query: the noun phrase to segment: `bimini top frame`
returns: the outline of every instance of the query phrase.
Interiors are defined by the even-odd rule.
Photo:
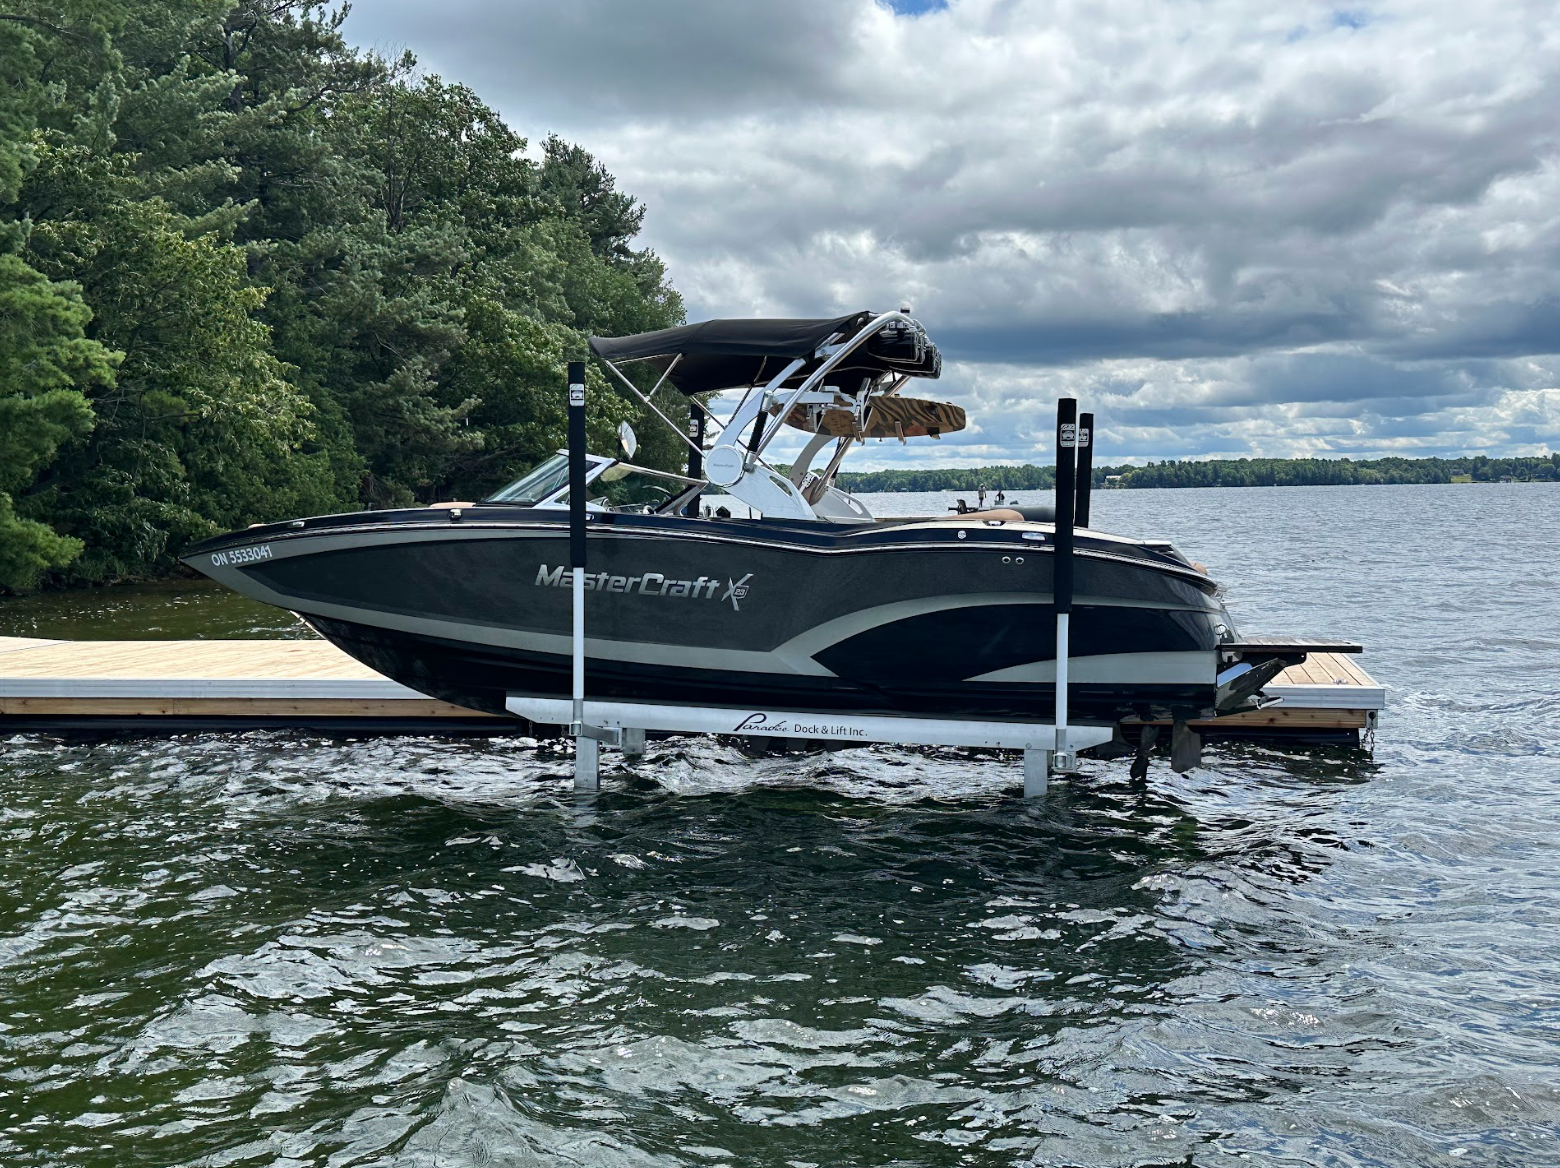
[[[873,377],[894,371],[936,378],[940,372],[940,355],[919,324],[902,312],[879,314],[864,311],[834,318],[802,319],[720,319],[664,330],[616,338],[591,337],[591,352],[611,364],[645,361],[667,374],[667,381],[683,393],[694,394],[769,383],[779,369],[795,358],[804,361],[785,387],[794,388],[813,374],[832,346],[848,338],[864,340],[888,330],[881,342],[851,349],[857,355],[840,373],[854,372]]]
[[[867,516],[845,496],[824,484],[809,484],[805,494],[801,480],[805,467],[793,468],[792,476],[785,476],[761,458],[782,423],[799,406],[846,407],[861,417],[872,395],[895,392],[908,376],[939,377],[941,355],[918,322],[904,310],[877,314],[864,312],[828,319],[719,320],[622,338],[591,338],[590,347],[614,375],[684,442],[703,456],[705,478],[768,517],[858,520]],[[743,397],[721,426],[714,445],[706,454],[651,399],[667,383],[687,395],[744,388]],[[618,366],[643,361],[662,372],[649,395],[640,390]],[[852,438],[844,438],[829,471],[832,476]]]

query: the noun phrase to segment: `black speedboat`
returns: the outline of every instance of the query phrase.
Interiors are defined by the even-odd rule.
[[[634,466],[631,434],[620,457],[591,455],[585,653],[591,696],[637,702],[783,708],[808,711],[1033,719],[1050,713],[1056,672],[1052,585],[1056,533],[1052,523],[1008,509],[914,519],[876,520],[834,481],[845,452],[869,438],[935,436],[965,424],[958,407],[899,396],[912,378],[936,378],[941,359],[919,323],[898,312],[817,320],[720,320],[625,338],[592,338],[593,352],[637,394],[620,367],[644,360],[687,395],[736,387],[743,395],[710,447],[690,442],[689,475]],[[334,515],[265,525],[211,539],[189,550],[185,562],[244,595],[290,610],[355,658],[416,690],[477,710],[504,714],[509,696],[567,697],[570,691],[571,620],[566,457],[561,453],[481,503]],[[1244,705],[1297,652],[1241,646],[1214,581],[1169,544],[1078,530],[1070,660],[1070,704],[1078,718],[1191,717]],[[784,471],[767,463],[763,453],[783,424],[812,434],[801,459]],[[826,467],[812,471],[814,457],[833,445]]]

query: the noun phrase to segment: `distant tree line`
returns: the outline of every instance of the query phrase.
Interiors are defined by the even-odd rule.
[[[301,0],[0,0],[0,589],[121,579],[165,572],[193,539],[258,520],[482,494],[552,450],[562,432],[564,362],[585,356],[585,335],[631,333],[680,323],[683,309],[656,256],[633,245],[644,211],[584,149],[550,137],[533,162],[522,139],[468,88],[414,75],[410,56],[393,61],[349,48],[340,32],[344,11]],[[593,370],[592,441],[605,448],[618,421],[642,418],[638,404],[607,389]],[[671,467],[682,459],[673,435],[642,425],[639,461]],[[687,417],[682,395],[664,390],[666,411]]]
[[[975,491],[984,486],[988,491],[1051,490],[1054,484],[1054,467],[1027,465],[1003,465],[964,469],[931,468],[839,473],[838,480],[841,487],[851,492],[894,492]]]
[[[1104,487],[1109,479],[1120,480],[1110,485],[1130,488],[1282,486],[1451,483],[1456,476],[1468,476],[1477,483],[1508,479],[1523,481],[1560,481],[1560,452],[1541,456],[1492,458],[1482,455],[1453,459],[1392,457],[1374,460],[1326,459],[1258,459],[1151,462],[1143,466],[1093,466],[1091,479],[1095,487]],[[1001,465],[967,469],[889,470],[840,474],[841,485],[850,491],[871,492],[975,491],[983,486],[988,491],[1053,490],[1054,467]]]

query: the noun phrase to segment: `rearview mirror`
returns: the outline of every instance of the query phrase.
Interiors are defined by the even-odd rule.
[[[623,457],[632,459],[637,450],[637,436],[629,423],[625,421],[618,426],[618,434],[620,445],[623,451]]]

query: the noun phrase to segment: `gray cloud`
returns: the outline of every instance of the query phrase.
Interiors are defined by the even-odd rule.
[[[517,4],[498,0],[371,0],[353,12],[351,30],[363,43],[412,48],[429,67],[470,84],[508,108],[549,124],[587,125],[595,119],[724,118],[741,109],[768,108],[798,89],[822,99],[841,96],[853,55],[851,10],[818,0],[791,0],[782,8],[739,0],[683,0],[665,5],[618,0],[523,0]]]
[[[1560,123],[1560,18],[1552,4],[1513,0],[1476,12],[1447,0],[1394,0],[1340,17],[1331,4],[1109,0],[1080,8],[1035,0],[955,0],[945,9],[906,19],[869,0],[804,0],[781,7],[716,0],[645,4],[373,0],[347,26],[362,42],[413,46],[429,68],[472,84],[526,134],[558,130],[588,145],[648,207],[645,240],[666,258],[693,315],[813,314],[910,301],[951,358],[940,392],[976,410],[978,429],[930,450],[939,462],[1039,457],[1049,429],[1035,423],[1059,392],[1094,395],[1102,436],[1133,457],[1525,448],[1560,444]],[[896,462],[905,452],[874,446],[868,458]]]

